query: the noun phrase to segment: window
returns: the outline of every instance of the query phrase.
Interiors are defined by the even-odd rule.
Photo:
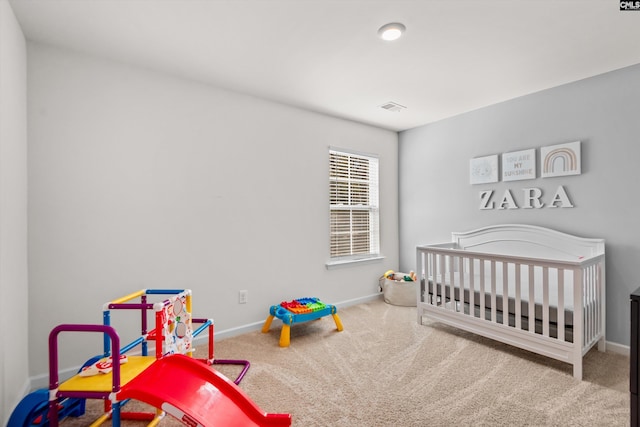
[[[345,259],[356,259],[372,257],[379,255],[379,221],[378,188],[378,158],[372,156],[352,153],[330,149],[330,171],[329,175],[330,195],[330,256],[332,260]]]

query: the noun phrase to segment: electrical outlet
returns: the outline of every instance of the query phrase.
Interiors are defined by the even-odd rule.
[[[246,304],[248,301],[248,291],[246,290],[240,290],[238,296],[238,303],[241,304]]]

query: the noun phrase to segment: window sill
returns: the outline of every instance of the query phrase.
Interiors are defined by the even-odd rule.
[[[339,260],[329,261],[325,264],[327,270],[330,270],[338,268],[346,267],[369,263],[377,262],[382,261],[386,257],[378,255],[379,256],[374,256],[370,257],[354,259]]]

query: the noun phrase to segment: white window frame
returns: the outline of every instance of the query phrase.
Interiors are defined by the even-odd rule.
[[[329,259],[327,269],[336,266],[382,259],[380,255],[379,206],[379,159],[377,155],[352,151],[333,147],[329,147]],[[366,252],[362,252],[363,246],[358,241],[358,234],[362,235],[362,232],[354,231],[357,226],[357,219],[363,220],[362,212],[367,212],[366,229],[368,244]],[[348,222],[348,231],[338,231],[339,226],[334,221],[336,212],[349,212]],[[365,180],[356,168],[351,169],[352,164],[365,161],[368,166]],[[340,244],[337,240],[338,235],[348,236],[348,248],[336,248]],[[343,168],[336,168],[332,161],[335,156],[341,157],[346,163]],[[337,186],[338,181],[347,186],[347,191],[342,187],[342,193],[338,194],[339,190]],[[368,196],[366,203],[358,203],[364,195]],[[362,192],[363,183],[369,190]],[[343,229],[347,223],[342,222]],[[357,212],[361,215],[352,215]]]

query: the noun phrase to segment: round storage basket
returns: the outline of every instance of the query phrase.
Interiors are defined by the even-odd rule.
[[[384,296],[384,301],[389,304],[401,306],[417,306],[417,282],[413,281],[397,281],[384,278],[384,282],[382,284],[382,289]]]

